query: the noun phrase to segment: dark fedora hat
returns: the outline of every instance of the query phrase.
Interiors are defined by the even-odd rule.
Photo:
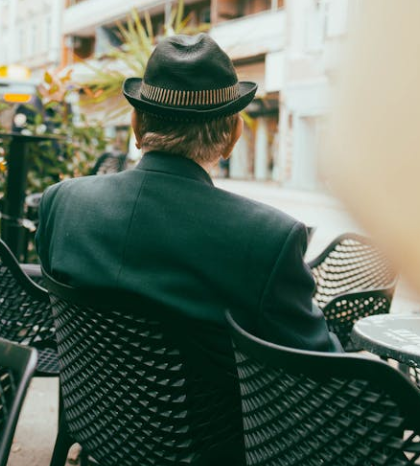
[[[139,110],[159,117],[180,120],[206,120],[234,114],[245,108],[252,101],[258,86],[252,82],[239,82],[231,60],[227,55],[209,35],[202,33],[195,36],[178,35],[166,38],[157,45],[148,62],[143,79],[134,77],[126,79],[123,85],[123,91],[124,95],[132,106]]]

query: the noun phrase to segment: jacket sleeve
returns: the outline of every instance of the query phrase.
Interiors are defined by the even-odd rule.
[[[297,222],[292,228],[278,256],[263,292],[260,304],[258,325],[258,333],[261,337],[271,342],[304,350],[338,352],[343,351],[337,337],[329,332],[323,312],[313,303],[315,284],[309,267],[304,261],[304,255],[307,245],[307,233],[304,225]]]

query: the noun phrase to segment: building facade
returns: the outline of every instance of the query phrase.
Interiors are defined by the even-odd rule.
[[[350,2],[346,0],[288,0],[286,9],[288,30],[286,43],[285,74],[283,90],[281,96],[280,139],[279,156],[280,176],[279,181],[285,186],[301,189],[315,190],[322,189],[324,182],[319,176],[317,159],[323,134],[325,130],[326,118],[330,106],[329,99],[331,87],[340,54],[340,47],[347,31]]]
[[[277,178],[279,153],[278,148],[279,98],[282,85],[286,26],[283,0],[185,0],[185,15],[190,17],[189,26],[207,24],[209,33],[229,55],[233,60],[240,79],[255,80],[259,85],[257,98],[247,110],[252,119],[252,124],[246,125],[244,135],[233,153],[230,161],[229,176],[234,178],[263,180]],[[151,16],[154,34],[161,34],[169,20],[174,1],[132,0],[121,2],[114,0],[70,0],[65,7],[63,18],[63,32],[66,49],[65,57],[69,65],[86,58],[106,52],[107,48],[118,44],[118,38],[115,33],[116,22],[123,21],[132,8],[140,12],[147,11]]]
[[[0,0],[0,66],[16,65],[22,65],[30,69],[34,78],[41,77],[46,67],[56,67],[60,65],[62,59],[61,26],[63,6],[62,0]]]
[[[189,26],[208,25],[208,32],[232,58],[240,79],[256,81],[259,85],[256,99],[246,110],[250,120],[230,159],[229,177],[241,179],[273,180],[285,186],[302,189],[320,189],[322,184],[317,171],[317,144],[324,131],[331,77],[334,73],[338,52],[347,27],[349,0],[185,0],[185,13],[190,19]],[[167,0],[20,0],[0,0],[0,65],[21,64],[31,69],[33,76],[41,76],[44,69],[51,66],[72,67],[77,68],[82,61],[103,56],[111,47],[120,45],[121,41],[117,31],[117,23],[125,21],[131,10],[150,13],[154,35],[162,34],[169,22],[175,1]],[[129,126],[129,115],[108,127],[110,136],[118,135],[118,131]]]

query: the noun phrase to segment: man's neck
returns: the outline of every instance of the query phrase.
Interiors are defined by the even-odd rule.
[[[218,160],[211,162],[199,162],[195,160],[191,159],[189,160],[191,160],[200,166],[209,174],[210,174],[212,170],[216,165],[218,161]],[[144,155],[146,155],[148,151],[149,152],[156,151],[156,149],[151,148],[143,146],[141,149],[142,149],[143,156]]]

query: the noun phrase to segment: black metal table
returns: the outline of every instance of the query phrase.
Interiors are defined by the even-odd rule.
[[[353,342],[359,347],[384,358],[390,358],[408,366],[415,367],[420,367],[420,314],[385,314],[366,317],[361,319],[354,325],[351,337]]]
[[[25,190],[27,182],[28,160],[30,144],[48,140],[59,140],[64,138],[62,136],[52,135],[25,135],[13,132],[5,133],[0,133],[0,138],[9,138],[11,139],[6,156],[7,164],[7,172],[6,189],[2,211],[1,232],[1,237],[8,245],[17,258],[21,261],[25,248],[25,229],[22,223],[24,211]]]

